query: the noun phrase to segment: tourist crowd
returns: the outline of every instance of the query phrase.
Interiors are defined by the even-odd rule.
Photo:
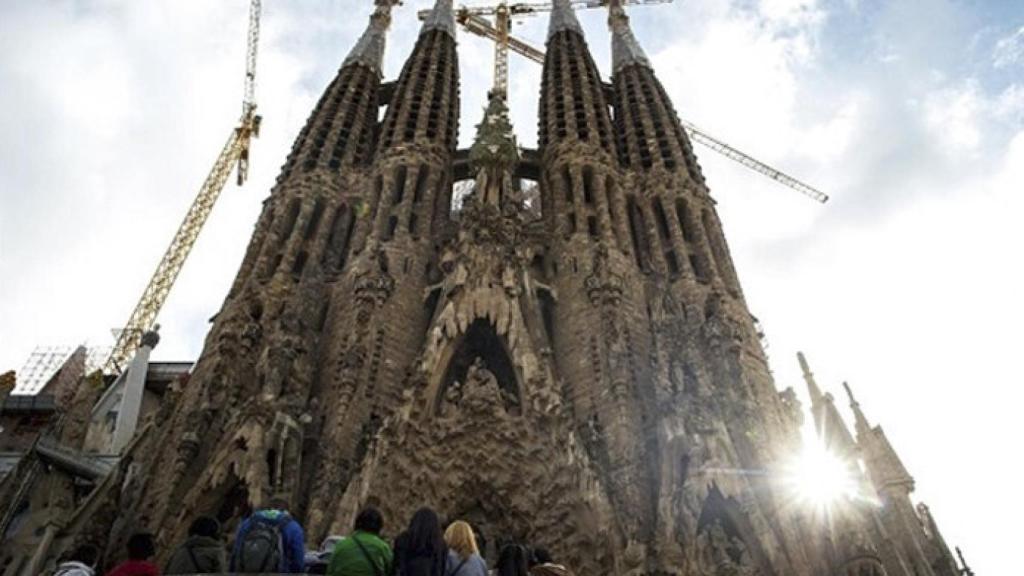
[[[176,547],[162,570],[152,561],[156,553],[153,537],[145,533],[133,534],[127,542],[127,559],[108,572],[105,576],[146,576],[204,574],[326,574],[330,576],[571,576],[572,572],[554,561],[544,548],[512,544],[503,546],[493,567],[489,569],[478,548],[478,539],[470,523],[460,520],[453,521],[443,530],[438,513],[423,507],[413,515],[408,526],[391,545],[380,537],[384,522],[381,512],[370,506],[358,514],[351,533],[346,536],[330,536],[317,551],[307,551],[303,529],[288,511],[287,502],[275,500],[268,507],[256,511],[240,524],[229,552],[223,545],[220,524],[211,517],[199,517],[190,526],[188,537]],[[58,567],[53,576],[94,576],[99,550],[86,544],[76,549]]]

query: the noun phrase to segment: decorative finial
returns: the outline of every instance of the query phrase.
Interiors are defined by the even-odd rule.
[[[842,384],[846,392],[850,402],[851,407],[858,407],[859,405],[855,398],[850,386],[845,380]]]
[[[630,65],[634,64],[652,68],[651,64],[644,51],[637,40],[629,24],[629,18],[619,0],[612,0],[608,3],[609,11],[609,26],[612,32],[612,64],[613,74]]]
[[[582,36],[584,31],[576,17],[570,0],[554,0],[550,20],[548,36],[549,41],[556,34],[564,30],[570,30],[576,32]]]
[[[421,35],[432,30],[441,30],[447,33],[454,39],[456,36],[456,30],[453,3],[453,0],[437,0],[433,8],[425,19],[421,31]]]
[[[382,71],[386,40],[386,34],[391,22],[391,10],[395,2],[388,0],[379,0],[370,19],[370,23],[343,63],[342,67],[358,63],[378,72]]]

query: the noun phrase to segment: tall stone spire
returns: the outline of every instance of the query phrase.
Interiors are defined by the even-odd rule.
[[[449,34],[452,38],[456,38],[454,12],[452,0],[437,0],[429,15],[424,19],[424,23],[421,29],[421,35],[433,30],[441,30]]]
[[[811,400],[811,408],[818,434],[828,448],[839,452],[844,455],[849,455],[856,451],[857,445],[853,437],[835,406],[833,396],[828,393],[822,393],[810,369],[808,362],[802,352],[798,352],[798,358]]]
[[[609,24],[612,34],[612,63],[613,75],[626,66],[635,64],[651,68],[651,63],[637,40],[629,24],[629,18],[619,0],[613,0],[609,4]]]
[[[556,33],[566,30],[570,30],[576,32],[582,36],[583,32],[582,28],[576,17],[575,12],[569,0],[554,0],[550,20],[548,36],[549,41]]]
[[[855,428],[859,438],[870,433],[871,427],[861,409],[859,402],[857,402],[851,389],[847,382],[843,382],[843,386],[849,399],[851,408],[854,413],[855,419]]]
[[[376,71],[380,74],[382,70],[386,41],[386,34],[391,22],[392,0],[379,0],[376,9],[370,17],[369,24],[357,43],[343,62],[343,67],[356,63],[361,64]]]

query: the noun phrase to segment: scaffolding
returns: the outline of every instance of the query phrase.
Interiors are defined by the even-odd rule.
[[[22,369],[17,372],[17,383],[13,395],[35,395],[43,388],[79,347],[75,346],[38,346],[31,352]],[[86,375],[101,367],[111,349],[110,347],[87,347],[85,366]]]

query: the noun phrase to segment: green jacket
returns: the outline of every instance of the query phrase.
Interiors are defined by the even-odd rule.
[[[383,540],[370,532],[355,531],[352,535],[338,542],[335,546],[327,571],[327,576],[388,576],[391,572],[391,567],[393,558],[390,546]],[[378,569],[376,573],[367,560],[367,554]],[[358,544],[361,544],[367,553],[365,555]]]

